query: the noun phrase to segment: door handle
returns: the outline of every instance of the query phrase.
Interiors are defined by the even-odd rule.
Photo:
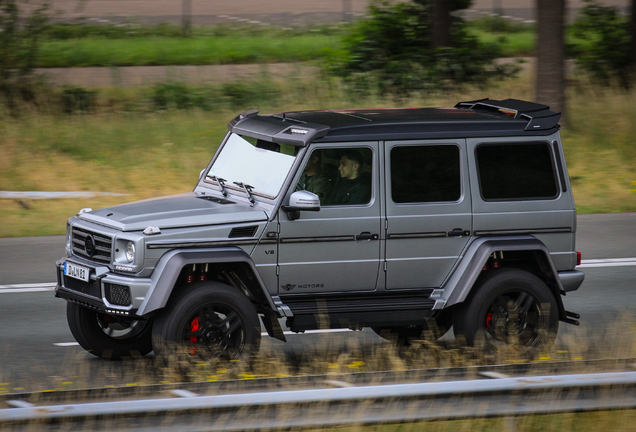
[[[470,236],[470,231],[461,229],[462,228],[456,228],[451,231],[448,232],[448,236],[451,237],[455,237]]]
[[[380,237],[379,236],[378,234],[372,234],[369,232],[362,232],[362,233],[356,236],[356,240],[360,241],[363,240],[367,241],[372,240],[376,240]]]

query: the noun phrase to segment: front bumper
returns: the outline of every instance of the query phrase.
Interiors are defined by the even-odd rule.
[[[137,311],[151,287],[151,280],[147,278],[138,278],[112,273],[107,267],[95,266],[68,258],[64,258],[56,262],[57,285],[55,291],[55,296],[108,314],[130,316],[135,316]],[[67,261],[89,269],[89,282],[72,278],[64,274],[65,265]]]

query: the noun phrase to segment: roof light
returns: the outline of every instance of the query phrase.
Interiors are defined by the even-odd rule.
[[[148,235],[153,235],[160,234],[161,232],[159,227],[155,226],[148,226],[145,230],[144,228],[143,234]]]
[[[81,216],[80,215],[88,212],[92,212],[94,210],[91,208],[81,208],[77,214],[77,216]]]
[[[310,131],[296,128],[293,128],[289,131],[293,134],[304,135],[308,133]]]

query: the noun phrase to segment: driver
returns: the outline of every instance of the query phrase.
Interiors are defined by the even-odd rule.
[[[331,191],[327,200],[327,205],[358,204],[364,204],[369,202],[371,197],[370,176],[365,173],[360,173],[364,162],[362,156],[358,151],[349,149],[344,151],[341,156],[338,170],[340,174],[340,178]]]

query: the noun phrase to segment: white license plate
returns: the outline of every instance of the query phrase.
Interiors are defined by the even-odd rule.
[[[67,276],[87,282],[89,281],[90,270],[88,268],[80,266],[67,262],[64,265],[64,274]]]

